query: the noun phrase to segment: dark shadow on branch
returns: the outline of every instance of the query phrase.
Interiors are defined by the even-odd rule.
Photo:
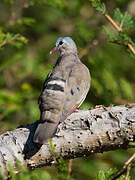
[[[27,126],[26,128],[29,129],[30,132],[27,140],[25,146],[24,144],[23,154],[25,155],[24,158],[25,159],[29,159],[39,151],[42,145],[40,144],[34,143],[33,141],[33,137],[36,129],[39,122],[39,120],[36,121],[36,122],[32,124]]]

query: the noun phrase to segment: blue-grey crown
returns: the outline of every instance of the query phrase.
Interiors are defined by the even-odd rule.
[[[57,48],[58,44],[59,46],[61,42],[64,43],[69,44],[67,45],[71,45],[74,44],[75,46],[75,42],[69,37],[61,37],[56,40],[56,44],[55,44]]]

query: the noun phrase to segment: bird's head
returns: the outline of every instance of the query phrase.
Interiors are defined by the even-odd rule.
[[[52,54],[56,51],[59,50],[61,54],[66,54],[73,53],[77,54],[77,50],[75,42],[69,37],[61,37],[56,40],[55,48],[53,48],[50,52],[50,54]]]

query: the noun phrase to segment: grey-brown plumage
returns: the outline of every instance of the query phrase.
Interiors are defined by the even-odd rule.
[[[51,138],[54,134],[59,123],[59,122],[63,121],[74,111],[81,105],[85,98],[89,90],[90,86],[90,74],[88,69],[79,59],[77,53],[77,49],[75,44],[73,40],[69,37],[61,37],[63,38],[59,38],[56,42],[56,46],[50,53],[51,55],[54,51],[58,50],[60,51],[60,55],[57,61],[55,66],[50,73],[46,79],[44,85],[43,90],[39,98],[39,106],[41,114],[40,118],[40,122],[35,132],[33,141],[36,143],[44,144],[45,143],[47,139]]]

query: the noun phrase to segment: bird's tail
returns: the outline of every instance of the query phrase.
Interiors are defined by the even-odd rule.
[[[47,117],[47,113],[51,113],[51,119],[47,119],[47,118],[39,122],[38,126],[35,132],[33,140],[35,143],[44,144],[46,141],[47,143],[47,140],[53,136],[56,131],[56,129],[59,123],[60,115],[58,114],[52,114],[51,112],[47,111],[45,112],[43,112],[42,115],[43,117]]]

